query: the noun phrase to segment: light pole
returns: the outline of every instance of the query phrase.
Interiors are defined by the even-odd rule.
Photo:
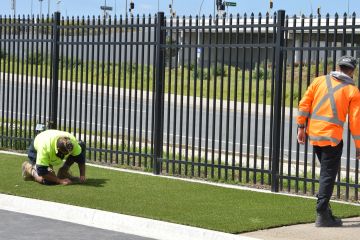
[[[273,8],[273,0],[270,0],[269,4],[269,8],[268,13],[270,17],[271,13],[271,12]]]
[[[50,0],[48,0],[48,17],[50,14]]]
[[[309,0],[310,4],[311,12],[312,15],[313,13],[313,11],[312,0]]]
[[[201,53],[202,49],[198,47],[197,48],[197,56],[198,66],[200,63]],[[201,18],[201,12],[204,1],[205,0],[202,0],[199,10],[198,19],[199,22]],[[197,40],[197,44],[200,45],[200,32],[198,32]]]
[[[40,4],[40,18],[42,14],[42,4],[43,0],[39,0]]]
[[[199,12],[198,16],[200,17],[201,12],[204,1],[205,0],[202,0],[202,1],[199,8]]]
[[[169,8],[170,12],[170,16],[173,16],[173,0],[172,0],[170,5]]]
[[[16,12],[16,0],[11,0],[11,8],[13,11],[13,15],[15,18]]]
[[[57,0],[57,11],[60,12],[60,6],[61,0]]]

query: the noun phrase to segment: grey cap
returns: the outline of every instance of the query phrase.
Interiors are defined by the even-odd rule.
[[[337,64],[340,66],[345,66],[349,67],[353,69],[355,69],[357,64],[357,60],[354,57],[350,56],[343,56],[339,58]]]

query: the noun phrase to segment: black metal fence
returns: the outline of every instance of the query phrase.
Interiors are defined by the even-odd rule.
[[[0,143],[2,148],[25,150],[36,133],[35,128],[36,123],[46,123],[50,127],[68,131],[87,143],[88,159],[93,162],[137,168],[159,174],[176,175],[235,183],[245,183],[257,186],[271,186],[272,191],[300,192],[313,195],[317,191],[319,167],[311,148],[297,144],[295,119],[297,105],[306,88],[314,77],[335,69],[336,58],[344,54],[359,55],[359,24],[356,15],[330,18],[318,16],[285,17],[285,12],[281,11],[273,15],[215,17],[165,18],[163,12],[155,16],[135,16],[103,19],[97,18],[61,18],[57,12],[52,18],[20,18],[0,17],[0,97],[1,120]],[[336,185],[336,197],[348,200],[358,200],[358,177],[359,163],[354,159],[355,153],[348,133],[344,138],[345,149]],[[355,77],[360,80],[358,70]]]

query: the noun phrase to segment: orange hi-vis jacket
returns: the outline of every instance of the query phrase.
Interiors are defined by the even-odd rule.
[[[297,118],[297,125],[306,125],[306,131],[310,141],[310,144],[317,146],[335,146],[339,144],[342,139],[343,131],[343,125],[346,121],[346,116],[349,115],[349,126],[357,149],[360,148],[360,94],[358,89],[351,78],[346,76],[344,81],[331,75],[322,76],[315,78],[305,93],[299,104],[299,110]]]

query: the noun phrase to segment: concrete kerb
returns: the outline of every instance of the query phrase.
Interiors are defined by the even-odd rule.
[[[241,236],[193,227],[159,221],[109,212],[63,204],[8,195],[0,194],[0,209],[27,214],[63,221],[84,225],[97,228],[125,233],[150,238],[161,240],[242,240],[254,240],[258,238]]]

